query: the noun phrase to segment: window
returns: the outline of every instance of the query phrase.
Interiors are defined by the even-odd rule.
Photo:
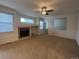
[[[0,11],[0,32],[9,32],[13,31],[13,15],[7,14],[5,13],[1,13]]]
[[[54,29],[59,30],[66,30],[66,18],[57,18],[59,19],[54,19]]]
[[[20,21],[24,23],[31,24],[33,24],[34,23],[32,19],[21,18]]]
[[[40,29],[44,29],[44,21],[40,21]]]

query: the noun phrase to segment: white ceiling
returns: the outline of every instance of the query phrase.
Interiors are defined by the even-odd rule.
[[[70,11],[74,11],[79,10],[79,0],[0,0],[0,4],[14,9],[26,15],[31,16],[36,16],[34,17],[39,16],[40,16],[40,13],[39,12],[35,12],[35,10],[40,10],[41,7],[46,6],[47,6],[48,9],[54,9],[54,13],[53,11],[52,14],[56,14],[69,13]]]

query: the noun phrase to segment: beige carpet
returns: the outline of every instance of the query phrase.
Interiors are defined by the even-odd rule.
[[[31,39],[27,39],[15,42],[8,44],[7,44],[0,46],[0,59],[79,59],[79,47],[77,45],[75,40],[66,39],[57,37],[49,36],[45,36],[44,35],[40,36],[32,37]]]

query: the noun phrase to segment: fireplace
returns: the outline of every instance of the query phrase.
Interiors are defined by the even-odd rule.
[[[24,27],[20,28],[19,29],[19,38],[31,37],[30,36],[30,28],[29,27],[25,28],[27,27],[22,28]]]
[[[38,26],[19,26],[18,29],[18,38],[21,39],[30,38],[35,35],[38,35]]]

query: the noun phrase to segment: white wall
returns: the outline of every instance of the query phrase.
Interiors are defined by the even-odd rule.
[[[10,42],[18,40],[18,38],[17,31],[18,33],[17,28],[17,19],[18,21],[16,11],[2,6],[0,6],[0,11],[3,12],[13,14],[13,19],[14,17],[13,21],[13,25],[14,31],[12,32],[0,33],[0,44],[4,44]]]
[[[79,46],[79,13],[78,11],[77,17],[78,21],[77,19],[77,36],[76,40]]]
[[[77,24],[77,16],[76,13],[65,14],[65,15],[49,16],[45,19],[48,20],[48,33],[49,35],[55,35],[55,36],[59,36],[59,37],[65,37],[65,38],[76,39],[76,32],[77,32],[77,41],[79,45],[79,14],[78,14],[78,24]],[[10,42],[18,40],[18,26],[22,25],[21,26],[26,26],[26,24],[22,24],[19,22],[20,14],[18,14],[15,10],[7,8],[6,7],[0,6],[0,10],[1,12],[6,12],[6,13],[9,13],[14,15],[14,19],[13,20],[14,21],[14,24],[13,25],[14,25],[14,31],[13,32],[7,32],[7,33],[0,33],[0,44],[4,44]],[[54,30],[54,27],[53,27],[53,21],[55,17],[67,17],[67,29],[66,30]],[[35,20],[35,18],[33,18],[34,19],[34,22],[35,22],[34,25],[39,25],[39,19],[38,20],[37,19]],[[31,18],[31,17],[30,18]],[[78,26],[77,25],[78,25]],[[78,28],[77,28],[78,27]],[[78,31],[77,31],[78,30]]]
[[[30,24],[24,24],[20,22],[20,17],[30,18],[34,20],[34,25],[33,23],[34,27],[36,24],[35,20],[36,21],[34,17],[30,17],[28,16],[22,15],[15,10],[2,6],[0,6],[0,12],[3,12],[13,14],[13,25],[14,31],[10,32],[2,33],[0,33],[0,45],[3,44],[10,42],[16,41],[19,40],[18,35],[18,27],[20,26],[24,26],[22,27],[26,26],[30,26]]]
[[[71,13],[69,14],[64,15],[60,15],[49,17],[48,18],[49,26],[48,33],[49,35],[53,35],[61,37],[63,37],[71,39],[76,39],[76,35],[77,27],[77,18],[76,13]],[[60,17],[64,18],[62,17],[67,17],[67,22],[66,26],[67,26],[66,30],[54,30],[53,21],[55,18],[62,18]]]

